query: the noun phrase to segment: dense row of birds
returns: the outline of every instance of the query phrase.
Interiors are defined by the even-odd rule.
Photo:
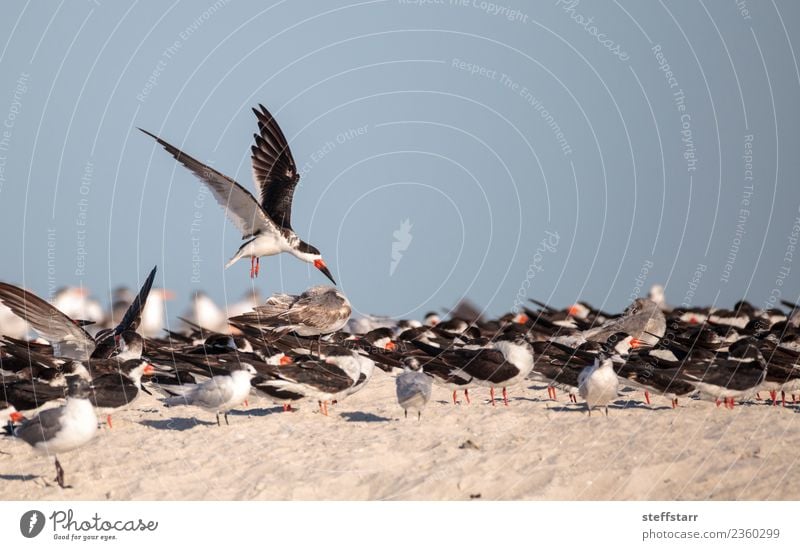
[[[26,322],[37,337],[31,340],[4,336],[0,342],[1,411],[8,431],[45,455],[54,455],[80,447],[95,437],[99,417],[112,429],[112,413],[131,405],[142,392],[158,396],[166,407],[191,406],[211,412],[228,423],[228,412],[245,404],[255,394],[289,410],[311,400],[325,417],[330,407],[368,386],[376,368],[395,378],[398,406],[419,416],[431,398],[433,385],[451,391],[453,403],[471,403],[470,391],[486,387],[490,404],[509,404],[508,388],[536,381],[547,385],[549,399],[557,400],[557,391],[567,392],[570,401],[587,410],[608,409],[626,387],[642,391],[645,402],[658,395],[677,407],[679,398],[709,399],[732,409],[736,402],[754,401],[762,396],[773,404],[793,404],[800,393],[800,308],[787,302],[788,312],[758,309],[743,301],[730,310],[708,308],[670,309],[661,301],[639,298],[620,314],[608,314],[582,302],[560,310],[540,303],[492,320],[428,314],[423,321],[371,318],[351,319],[351,304],[341,292],[332,286],[315,286],[299,295],[275,294],[250,311],[229,318],[227,330],[218,332],[196,326],[183,331],[165,331],[161,337],[144,337],[137,330],[155,274],[155,267],[120,321],[115,327],[97,330],[86,320],[74,319],[30,291],[0,282],[0,303]],[[63,486],[63,470],[56,457],[57,482]]]
[[[677,407],[679,398],[708,398],[729,408],[768,392],[773,404],[800,393],[800,307],[784,302],[789,311],[761,310],[742,300],[731,310],[711,308],[669,309],[659,286],[618,314],[610,314],[580,302],[561,310],[536,301],[492,321],[465,307],[443,319],[431,312],[423,321],[364,318],[351,321],[352,306],[342,292],[331,286],[315,286],[298,295],[274,294],[264,301],[252,296],[223,313],[204,295],[194,297],[194,321],[186,320],[186,331],[163,330],[163,307],[169,293],[152,287],[157,270],[153,268],[136,296],[126,291],[116,292],[108,315],[80,289],[65,289],[51,303],[18,286],[0,282],[0,419],[9,433],[43,454],[55,457],[56,482],[64,488],[64,471],[55,455],[81,447],[96,437],[99,416],[112,429],[112,413],[129,406],[142,392],[157,395],[166,407],[187,406],[208,411],[228,421],[228,412],[244,405],[254,392],[288,410],[310,400],[327,417],[329,407],[366,388],[376,368],[394,377],[399,407],[420,417],[435,384],[451,392],[454,404],[463,391],[463,403],[470,404],[470,390],[487,388],[490,405],[509,404],[508,389],[531,380],[546,383],[550,400],[561,390],[590,413],[615,401],[624,387],[642,390],[649,405],[651,395],[661,396]],[[260,257],[286,252],[312,264],[333,282],[332,275],[317,249],[298,238],[290,224],[291,202],[299,176],[286,140],[270,113],[262,106],[256,112],[259,130],[252,148],[253,174],[260,201],[232,179],[194,159],[158,137],[149,134],[208,187],[246,240],[228,264],[250,257],[250,277],[258,276]]]

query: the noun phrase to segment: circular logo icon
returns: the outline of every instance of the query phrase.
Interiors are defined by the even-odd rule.
[[[33,538],[40,534],[44,527],[45,523],[45,516],[41,511],[35,510],[31,510],[24,513],[20,520],[20,530],[22,535],[27,538]]]

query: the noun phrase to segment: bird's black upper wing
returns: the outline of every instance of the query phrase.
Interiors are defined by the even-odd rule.
[[[252,147],[252,166],[254,182],[260,193],[261,205],[264,210],[277,225],[284,229],[291,230],[291,210],[294,191],[299,180],[299,174],[286,138],[272,115],[263,105],[259,105],[260,110],[252,109],[258,120],[259,133],[254,135],[255,143]]]

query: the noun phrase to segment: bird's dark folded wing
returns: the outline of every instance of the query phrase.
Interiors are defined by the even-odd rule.
[[[477,378],[491,382],[501,382],[515,376],[519,370],[516,366],[506,361],[505,357],[500,351],[492,349],[469,350],[465,349],[460,349],[447,352],[440,357],[447,363],[459,367],[466,373]]]
[[[60,409],[47,409],[38,414],[35,418],[25,422],[20,427],[15,430],[15,435],[29,444],[34,445],[41,442],[53,439],[62,426]]]
[[[95,341],[89,334],[69,317],[41,298],[21,288],[5,283],[0,283],[0,301],[10,308],[14,314],[27,321],[31,327],[52,344],[58,347],[57,354],[80,360],[87,359],[95,348]]]
[[[347,390],[355,383],[342,369],[335,365],[320,361],[308,361],[301,365],[293,364],[283,366],[276,370],[274,374],[276,379],[307,385],[321,391],[332,393]]]
[[[299,180],[299,175],[286,138],[272,115],[263,105],[259,105],[260,110],[252,109],[258,120],[259,133],[254,135],[255,143],[252,147],[252,166],[254,182],[259,191],[262,207],[276,224],[282,228],[291,230],[291,210],[294,191]]]

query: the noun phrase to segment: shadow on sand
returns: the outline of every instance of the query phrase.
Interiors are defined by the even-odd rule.
[[[201,421],[194,418],[168,418],[170,419],[158,420],[144,420],[138,423],[142,425],[160,430],[181,431],[185,431],[200,426],[209,426],[216,425],[216,422]]]
[[[9,481],[24,481],[22,482],[32,481],[40,477],[35,475],[29,474],[4,474],[0,476],[0,480]]]
[[[393,420],[390,418],[380,416],[370,413],[356,411],[354,412],[347,412],[341,413],[341,416],[349,422],[390,422]]]

